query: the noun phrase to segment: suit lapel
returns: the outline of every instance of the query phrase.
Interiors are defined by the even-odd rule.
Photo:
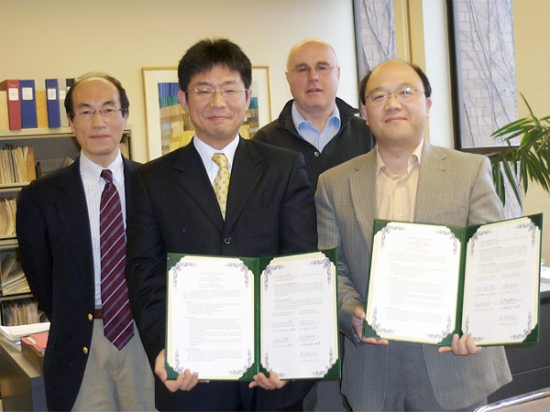
[[[416,197],[415,214],[415,222],[431,222],[438,213],[441,196],[448,196],[448,190],[445,190],[444,183],[445,174],[447,166],[445,155],[425,141],[424,142],[418,185]]]
[[[91,236],[87,205],[84,190],[80,176],[79,159],[77,158],[73,164],[67,168],[67,172],[59,184],[59,193],[56,194],[59,208],[59,216],[62,223],[62,229],[72,250],[70,254],[74,260],[75,265],[79,266],[82,273],[92,273],[90,278],[85,280],[93,282],[93,260]]]
[[[250,196],[264,172],[260,165],[263,161],[261,154],[243,138],[239,137],[239,144],[235,153],[231,174],[227,205],[226,219],[225,224],[225,231],[229,230],[233,226],[240,215]]]
[[[361,162],[356,169],[355,173],[350,175],[350,185],[351,197],[356,216],[364,238],[369,242],[372,235],[372,222],[378,216],[376,196],[376,158],[372,150],[367,156],[366,161]]]
[[[199,154],[192,143],[179,150],[180,151],[174,162],[174,171],[179,175],[175,179],[185,193],[187,198],[197,203],[199,208],[213,223],[223,233],[223,219],[219,207],[217,207],[217,200],[215,194],[201,158]]]
[[[139,165],[139,163],[134,162],[123,157],[124,169],[125,196],[126,200],[126,206],[128,210],[129,199],[132,199],[133,186],[132,181],[133,177],[133,173]]]

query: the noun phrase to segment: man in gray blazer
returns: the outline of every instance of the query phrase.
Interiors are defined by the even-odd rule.
[[[321,174],[316,194],[319,248],[339,247],[339,326],[347,336],[344,347],[342,392],[352,410],[471,410],[486,402],[487,396],[512,379],[503,347],[478,348],[471,335],[454,336],[451,348],[414,343],[361,338],[362,325],[365,317],[364,306],[369,270],[373,220],[377,218],[451,225],[473,225],[503,219],[502,206],[493,188],[489,161],[483,157],[433,146],[422,137],[431,106],[431,87],[426,76],[419,68],[400,61],[388,61],[377,67],[362,80],[360,89],[364,114],[376,140],[376,149]]]

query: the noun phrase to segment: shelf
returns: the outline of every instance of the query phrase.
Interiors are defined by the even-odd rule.
[[[28,182],[21,182],[17,183],[5,184],[0,184],[0,193],[12,193],[20,191],[22,187],[26,186],[30,183]]]
[[[33,139],[48,139],[58,137],[63,137],[74,136],[70,127],[61,127],[59,128],[33,128],[17,130],[0,130],[0,141],[26,140]]]
[[[3,250],[17,248],[18,244],[18,242],[16,236],[7,236],[3,237],[0,237],[0,250]]]
[[[27,292],[25,293],[20,293],[6,296],[0,295],[0,302],[4,302],[14,300],[18,300],[28,298],[32,298],[34,297],[32,293],[31,292]]]

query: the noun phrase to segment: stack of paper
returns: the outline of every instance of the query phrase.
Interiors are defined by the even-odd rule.
[[[9,146],[0,150],[0,184],[9,184],[30,182],[36,178],[34,152],[33,147],[15,147]]]
[[[4,326],[0,325],[0,335],[2,335],[2,339],[16,348],[21,350],[21,337],[27,336],[38,333],[49,331],[50,326],[50,322],[43,322],[41,323],[35,323],[26,325],[14,326]]]
[[[3,302],[2,308],[3,324],[6,326],[12,326],[32,324],[47,320],[43,311],[39,309],[36,301],[29,298],[21,299]]]
[[[20,339],[21,337],[28,336],[33,334],[42,332],[49,331],[50,326],[50,322],[43,322],[41,323],[36,323],[24,325],[16,326],[4,326],[0,325],[0,333],[8,339],[13,340]]]
[[[5,296],[24,293],[30,293],[30,289],[26,278],[21,267],[20,263],[12,253],[8,253],[3,256],[0,256],[1,260],[0,273],[1,286],[2,290],[2,295]]]
[[[0,237],[10,237],[15,236],[15,228],[16,206],[16,197],[11,197],[9,198],[0,198]]]

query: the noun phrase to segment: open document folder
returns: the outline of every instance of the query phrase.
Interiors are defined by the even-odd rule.
[[[366,301],[366,318],[363,329],[363,336],[450,346],[453,333],[471,334],[478,346],[535,343],[539,340],[539,308],[540,256],[542,233],[542,214],[487,224],[464,227],[401,222],[375,221],[374,225],[371,268]]]
[[[331,250],[267,258],[245,258],[168,254],[166,368],[171,379],[188,369],[198,373],[199,379],[216,380],[250,380],[259,372],[275,371],[280,379],[336,379],[340,377],[340,362],[338,345],[336,251]]]

